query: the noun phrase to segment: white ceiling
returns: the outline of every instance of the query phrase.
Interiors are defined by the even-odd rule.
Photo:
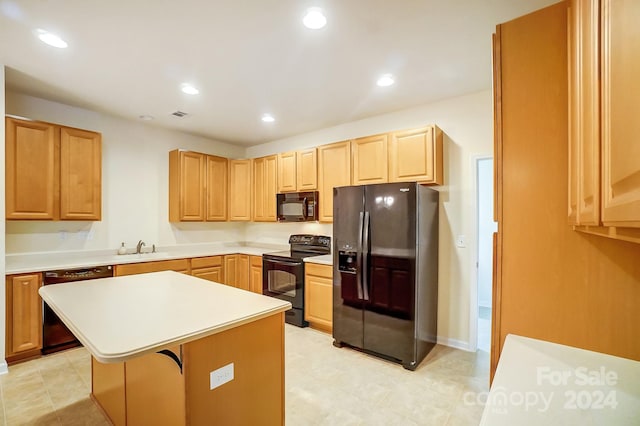
[[[48,99],[137,120],[141,114],[156,117],[149,124],[173,128],[221,141],[250,146],[491,87],[491,35],[498,24],[556,2],[552,0],[242,0],[233,1],[193,0],[172,1],[162,0],[0,0],[0,63],[6,66],[6,84],[9,88]],[[303,27],[301,20],[305,10],[313,5],[323,8],[329,21],[325,29],[313,31]],[[52,48],[39,41],[33,33],[38,27],[58,34],[70,44],[67,49]],[[382,89],[374,84],[382,73],[393,73],[398,83]],[[200,89],[200,95],[192,96],[181,93],[180,84],[190,82]],[[260,119],[265,112],[274,115],[276,123],[263,123]],[[170,114],[178,109],[190,114],[179,119]]]

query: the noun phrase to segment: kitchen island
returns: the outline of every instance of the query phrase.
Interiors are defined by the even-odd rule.
[[[284,312],[291,307],[290,303],[170,271],[69,283],[43,287],[38,292],[92,355],[92,396],[114,425],[174,425],[247,424],[284,425]]]

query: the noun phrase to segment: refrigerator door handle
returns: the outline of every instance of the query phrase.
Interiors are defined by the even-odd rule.
[[[364,219],[364,212],[360,212],[359,217],[359,226],[356,259],[357,283],[357,295],[359,300],[363,300],[363,291],[362,268],[363,233]]]
[[[364,216],[363,242],[362,244],[363,248],[362,273],[363,279],[362,277],[363,299],[365,300],[369,300],[369,281],[368,277],[369,267],[369,245],[370,217],[370,213],[365,211]]]

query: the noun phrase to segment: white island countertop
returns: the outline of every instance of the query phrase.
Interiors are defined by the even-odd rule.
[[[39,292],[43,299],[98,361],[105,363],[125,361],[143,354],[154,352],[172,345],[184,343],[217,333],[288,310],[292,305],[288,302],[171,271],[160,272],[59,284],[41,287]]]
[[[535,425],[635,425],[640,424],[640,362],[605,354],[510,334],[506,339],[489,394],[482,395],[464,394],[465,404],[486,403],[480,425],[490,426]]]

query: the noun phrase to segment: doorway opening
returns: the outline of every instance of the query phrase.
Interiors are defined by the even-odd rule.
[[[477,238],[477,261],[476,265],[477,287],[477,333],[477,348],[483,351],[490,352],[491,342],[492,292],[493,254],[493,233],[497,231],[497,224],[493,219],[493,196],[493,157],[476,159],[476,190],[477,198],[476,202]]]

